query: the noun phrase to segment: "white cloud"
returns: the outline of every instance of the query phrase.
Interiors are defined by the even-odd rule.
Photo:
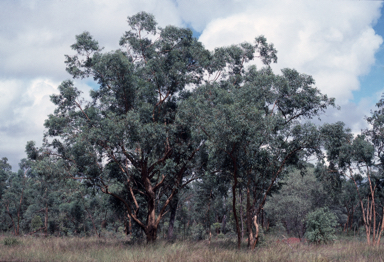
[[[215,19],[208,23],[200,38],[207,48],[213,49],[215,47],[248,41],[252,42],[257,35],[265,35],[270,43],[274,43],[278,51],[278,64],[272,67],[276,70],[287,67],[294,68],[301,72],[314,76],[320,90],[330,96],[336,97],[339,104],[346,104],[352,97],[352,91],[359,89],[358,77],[368,72],[374,61],[374,55],[383,41],[381,37],[375,34],[372,25],[380,15],[381,2],[351,1],[296,1],[249,1],[245,7],[244,2],[240,1],[244,8],[242,12],[234,13],[228,11],[226,16]],[[215,8],[220,9],[220,4]]]
[[[14,80],[10,80],[0,81],[0,157],[8,157],[11,165],[16,169],[19,160],[26,157],[24,151],[26,142],[33,140],[40,146],[42,141],[44,129],[44,122],[49,114],[52,114],[55,108],[54,104],[50,100],[51,94],[58,94],[58,87],[60,83],[47,79],[36,78],[30,81]],[[84,99],[89,99],[89,93],[90,87],[80,81],[74,83],[83,93]]]
[[[12,80],[0,81],[0,97],[1,101],[0,112],[0,153],[1,157],[8,157],[12,166],[17,169],[17,163],[21,158],[25,157],[24,150],[27,141],[32,140],[39,142],[42,140],[43,132],[43,123],[48,114],[53,112],[54,107],[49,99],[49,95],[57,92],[57,84],[47,79],[36,79],[32,81]]]
[[[42,1],[0,1],[0,9],[2,13],[0,20],[1,27],[0,36],[0,77],[31,78],[38,76],[49,77],[54,77],[58,79],[69,78],[65,71],[64,54],[73,54],[69,46],[75,42],[75,36],[85,31],[89,31],[100,44],[108,50],[117,49],[120,38],[124,32],[129,29],[126,21],[127,17],[135,14],[140,11],[146,11],[154,14],[159,24],[163,26],[170,24],[181,26],[181,20],[172,1],[164,0],[160,1],[152,0],[114,1],[96,0],[92,1],[60,0]]]

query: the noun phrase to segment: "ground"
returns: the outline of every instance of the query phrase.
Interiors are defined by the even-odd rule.
[[[171,244],[160,239],[155,245],[135,244],[120,239],[106,238],[86,238],[24,237],[0,236],[0,261],[138,261],[142,262],[147,261],[237,261],[318,261],[384,261],[384,245],[377,247],[368,247],[362,239],[351,238],[340,238],[333,244],[316,246],[303,243],[286,243],[273,236],[267,236],[261,246],[252,251],[247,250],[245,239],[241,251],[237,250],[235,240],[215,240],[209,245],[207,241],[177,241]]]

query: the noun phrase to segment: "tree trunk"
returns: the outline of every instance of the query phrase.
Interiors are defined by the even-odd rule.
[[[48,231],[48,203],[46,203],[45,214],[45,231],[44,229],[45,233],[45,237],[47,237]]]
[[[348,207],[346,207],[347,209],[347,220],[345,224],[344,225],[343,232],[349,231],[348,230],[348,228],[350,220],[350,211]]]
[[[209,246],[211,243],[211,226],[209,226]]]
[[[147,198],[148,196],[149,200],[148,198],[148,204],[147,208],[148,208],[147,220],[147,224],[145,227],[145,232],[147,240],[147,243],[151,243],[155,241],[157,237],[157,231],[158,225],[156,219],[156,196],[151,185],[148,182],[146,191],[148,192]]]
[[[243,240],[244,236],[244,228],[243,213],[242,198],[243,198],[242,195],[240,188],[239,190],[240,209],[239,212],[240,216],[241,228],[241,237]]]
[[[236,229],[238,237],[238,249],[240,249],[241,241],[241,234],[239,224],[238,215],[237,217],[236,202],[236,194],[237,178],[236,178],[232,188],[233,196],[233,210],[235,221]]]
[[[145,231],[147,242],[149,244],[154,243],[156,241],[157,237],[157,226],[155,225],[148,225],[146,230]]]
[[[254,219],[253,221],[256,229],[255,238],[254,240],[252,249],[254,249],[255,248],[258,241],[259,235],[259,227],[257,223],[257,217],[255,214]]]
[[[178,201],[178,195],[176,194],[170,203],[170,215],[168,231],[168,237],[167,235],[168,240],[173,240],[174,226],[175,218],[177,209]]]
[[[132,236],[132,219],[130,215],[128,214],[127,213],[128,219],[128,223],[129,231],[129,235]]]
[[[223,202],[223,207],[224,213],[222,221],[221,230],[222,233],[225,234],[226,234],[226,224],[227,220],[226,222],[227,215],[226,217],[227,211],[226,199],[227,198],[223,197],[224,201]]]
[[[224,215],[222,220],[221,231],[224,235],[226,232],[226,215]]]
[[[124,231],[127,236],[131,235],[132,233],[132,225],[131,218],[128,212],[125,214],[127,215],[127,219],[124,219]]]
[[[355,207],[353,205],[352,210],[351,218],[350,223],[350,227],[349,225],[350,230],[352,230],[353,222],[354,211]]]
[[[231,155],[234,167],[233,178],[234,176],[234,182],[232,188],[232,193],[233,199],[232,203],[233,207],[233,212],[235,220],[236,229],[238,237],[238,242],[237,246],[239,250],[240,249],[241,241],[241,234],[239,224],[239,220],[237,215],[236,204],[236,189],[238,181],[237,178],[237,163],[234,157]]]
[[[24,185],[23,186],[23,187],[20,200],[19,202],[19,206],[17,214],[17,229],[16,233],[17,237],[19,235],[20,225],[21,208],[21,207],[23,199]]]
[[[382,218],[380,232],[378,233],[378,237],[376,245],[379,246],[380,244],[381,237],[384,229],[384,206],[382,209]]]
[[[253,234],[251,216],[251,212],[250,193],[250,177],[248,172],[247,194],[247,197],[246,202],[247,200],[246,207],[246,218],[248,237],[248,241],[247,245],[249,249],[250,248],[252,244],[253,238]]]
[[[159,213],[156,218],[156,191],[163,182],[165,178],[164,174],[161,181],[157,185],[153,186],[151,183],[150,177],[147,170],[146,163],[145,161],[142,165],[141,178],[142,176],[142,184],[144,185],[147,204],[147,213],[146,222],[144,223],[137,217],[137,213],[140,207],[135,196],[133,192],[133,188],[128,185],[127,186],[133,200],[134,208],[131,208],[131,204],[122,197],[110,191],[109,190],[108,185],[104,185],[101,189],[102,193],[108,194],[114,197],[123,203],[129,215],[129,218],[131,218],[139,225],[146,237],[147,243],[151,243],[155,241],[157,237],[157,232],[161,219],[167,211],[166,210],[167,206],[169,205],[176,193],[176,189],[173,189],[171,194],[165,202]],[[182,179],[180,175],[178,184],[180,184]],[[183,174],[185,168],[178,173]]]
[[[264,228],[264,209],[262,209],[261,212],[261,227]]]
[[[212,195],[212,189],[210,192],[208,206],[206,217],[206,224],[208,228],[207,227],[207,232],[209,236],[209,245],[211,241],[211,233],[210,216],[210,210]]]

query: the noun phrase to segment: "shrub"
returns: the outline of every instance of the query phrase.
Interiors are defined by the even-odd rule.
[[[4,245],[10,245],[8,246],[20,244],[20,241],[18,239],[10,237],[8,237],[3,240]]]
[[[226,236],[222,233],[219,233],[217,236],[218,239],[224,239],[225,237]]]
[[[308,242],[317,244],[333,242],[336,237],[334,234],[335,232],[335,227],[337,224],[337,220],[335,214],[328,210],[328,208],[319,208],[314,211],[309,213],[306,217],[306,231],[305,236]]]
[[[191,235],[194,241],[195,240],[200,240],[204,239],[205,234],[205,230],[203,226],[200,224],[194,224],[192,228],[191,229]]]
[[[36,215],[36,217],[35,215],[31,221],[31,227],[33,230],[37,230],[38,228],[42,227],[43,224],[40,216]]]

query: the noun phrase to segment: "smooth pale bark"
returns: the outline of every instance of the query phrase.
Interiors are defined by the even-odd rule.
[[[156,196],[151,185],[149,181],[146,185],[147,192],[150,195],[149,200],[147,206],[148,210],[147,221],[147,225],[145,229],[147,240],[148,243],[153,242],[156,240],[157,236],[157,230],[158,224],[156,220],[156,212],[155,214],[156,208]]]
[[[254,240],[252,249],[254,249],[255,248],[258,241],[259,235],[259,227],[257,221],[257,217],[255,214],[253,221],[256,229],[255,238]]]

